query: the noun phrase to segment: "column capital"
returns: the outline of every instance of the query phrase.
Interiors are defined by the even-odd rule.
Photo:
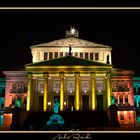
[[[28,78],[32,78],[32,73],[28,73]]]
[[[105,78],[109,79],[111,75],[110,73],[106,73],[106,77]]]
[[[60,78],[64,78],[64,72],[60,72],[59,75]]]
[[[80,72],[75,72],[75,76],[76,78],[80,78]]]
[[[93,72],[90,73],[91,78],[95,78],[95,73]]]
[[[44,78],[48,78],[49,76],[49,74],[45,73],[43,75]]]

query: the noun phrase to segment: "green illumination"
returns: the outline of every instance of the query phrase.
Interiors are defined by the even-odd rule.
[[[16,98],[15,105],[15,107],[17,107],[21,108],[22,106],[22,98],[20,97],[19,96],[17,100]]]
[[[2,115],[0,115],[0,125],[3,125],[4,121],[4,116]]]

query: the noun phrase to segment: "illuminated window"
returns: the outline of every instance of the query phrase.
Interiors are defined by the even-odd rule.
[[[83,58],[83,54],[84,53],[80,52],[80,58]]]
[[[86,52],[85,55],[85,59],[88,59],[88,52]]]
[[[58,58],[58,52],[55,52],[54,54],[54,58]]]
[[[44,55],[44,60],[47,60],[48,56],[48,52],[45,52]]]
[[[94,58],[93,53],[90,53],[90,60],[94,60],[92,59]]]
[[[73,93],[75,92],[75,81],[68,81],[67,84],[67,91],[72,94]]]
[[[99,53],[95,53],[95,61],[98,61],[99,59]]]
[[[89,81],[82,81],[82,92],[85,93],[89,92],[89,84],[90,86]]]
[[[40,83],[40,93],[43,94],[44,90],[44,83]]]
[[[102,93],[102,92],[104,89],[103,81],[96,81],[96,89],[97,93]]]
[[[53,57],[53,53],[51,51],[49,54],[49,59],[52,59]]]
[[[23,85],[22,87],[23,83],[19,82],[18,85],[18,93],[22,93],[23,91]]]
[[[53,81],[53,92],[55,93],[59,93],[60,89],[60,81]]]

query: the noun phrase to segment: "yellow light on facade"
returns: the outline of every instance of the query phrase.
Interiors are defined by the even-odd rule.
[[[63,111],[64,106],[63,108],[64,100],[64,78],[62,73],[60,76],[60,111]]]
[[[43,107],[43,111],[47,111],[47,98],[48,94],[47,96],[48,92],[48,76],[46,75],[44,75],[44,94]]]
[[[31,75],[27,75],[29,76],[28,82],[28,86],[27,97],[27,103],[26,110],[29,111],[30,111],[31,107],[31,100],[32,86],[32,82]]]
[[[95,110],[96,99],[95,98],[95,82],[94,75],[91,75],[91,97],[92,95],[91,99],[92,97],[91,103],[92,101],[92,110]]]
[[[51,102],[48,102],[48,105],[51,106]]]
[[[79,75],[76,75],[76,92],[75,90],[76,94],[75,92],[76,96],[76,101],[75,99],[76,103],[76,108],[75,106],[77,112],[79,109]]]
[[[66,102],[64,102],[64,105],[66,105]]]
[[[108,108],[111,104],[111,88],[110,77],[108,75],[107,80],[107,96]]]

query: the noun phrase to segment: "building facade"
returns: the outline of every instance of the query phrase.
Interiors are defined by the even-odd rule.
[[[60,111],[64,111],[69,110],[69,111],[96,110],[107,110],[111,105],[115,104],[118,108],[117,114],[120,124],[129,124],[134,125],[136,116],[135,109],[135,101],[137,100],[136,106],[139,108],[139,97],[136,95],[134,95],[133,86],[135,87],[133,76],[134,72],[130,70],[124,70],[112,67],[112,47],[92,42],[85,40],[79,38],[79,32],[75,28],[71,28],[70,31],[66,31],[66,37],[63,39],[55,40],[51,42],[35,45],[30,47],[32,55],[32,64],[25,64],[25,70],[21,71],[3,71],[6,76],[5,101],[4,109],[10,108],[15,106],[16,101],[20,99],[22,109],[28,111],[52,111],[55,98],[59,99],[60,105]]]

